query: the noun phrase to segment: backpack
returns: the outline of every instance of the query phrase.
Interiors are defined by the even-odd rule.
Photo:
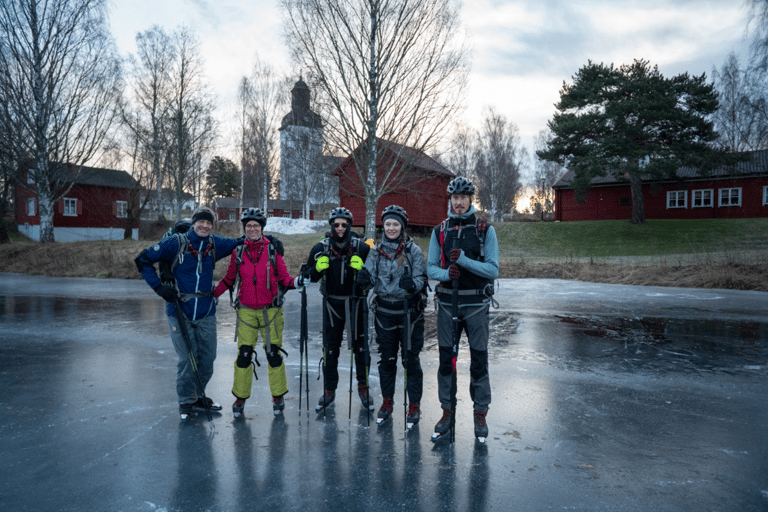
[[[178,246],[177,254],[172,261],[163,261],[159,262],[159,273],[161,281],[165,284],[172,285],[178,289],[173,271],[177,267],[184,255],[191,252],[189,237],[185,231],[168,233],[164,235],[163,240],[173,237],[177,238]],[[206,250],[209,251],[213,259],[213,267],[215,271],[216,259],[215,238],[211,237],[212,242]]]
[[[480,261],[484,262],[485,254],[485,235],[487,231],[488,225],[486,218],[476,218],[474,224],[480,244]],[[447,268],[444,251],[445,232],[449,219],[445,219],[440,225],[439,240],[442,268]]]

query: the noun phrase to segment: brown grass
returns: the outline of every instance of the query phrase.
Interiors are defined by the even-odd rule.
[[[699,258],[660,260],[654,264],[621,263],[609,263],[568,259],[559,262],[515,261],[501,261],[499,278],[551,278],[617,284],[768,291],[768,272],[764,264],[727,255],[719,259]],[[139,252],[150,245],[150,241],[124,240],[41,244],[34,242],[13,242],[0,245],[0,272],[5,272],[62,277],[89,277],[135,279],[140,277],[133,260]],[[290,274],[295,275],[305,260],[313,244],[320,240],[322,233],[301,235],[278,235],[285,245],[285,260]],[[215,278],[220,278],[226,270],[229,260],[224,257],[216,266]],[[237,231],[224,225],[218,232],[230,236],[240,236]],[[416,241],[426,251],[428,240],[423,238]]]

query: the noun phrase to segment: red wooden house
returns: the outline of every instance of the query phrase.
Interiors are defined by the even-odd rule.
[[[136,203],[130,199],[138,190],[136,180],[124,171],[84,167],[81,172],[76,174],[72,166],[73,184],[69,192],[56,204],[53,219],[55,241],[64,242],[90,240],[123,240],[127,222],[131,223],[129,227],[133,239],[138,239],[138,219],[128,221],[129,205]],[[18,185],[15,189],[15,218],[20,232],[34,240],[40,240],[40,218],[36,195],[26,187]],[[29,187],[34,187],[33,180],[27,179],[27,171],[23,170],[24,178]]]
[[[429,156],[416,149],[388,141],[379,140],[379,151],[383,152],[378,169],[378,174],[380,181],[387,169],[394,165],[396,170],[392,173],[402,179],[398,188],[384,195],[379,199],[376,209],[377,214],[376,225],[382,226],[381,212],[386,206],[395,204],[405,208],[409,217],[409,226],[432,227],[440,223],[447,216],[448,204],[447,185],[456,176]],[[365,226],[365,200],[362,196],[363,191],[353,157],[350,155],[335,169],[334,174],[339,177],[340,205],[350,210],[354,216],[353,226]],[[354,152],[358,152],[362,149],[358,147]]]
[[[752,217],[768,217],[768,150],[752,152],[751,160],[728,167],[721,167],[704,176],[694,168],[686,167],[679,169],[677,173],[680,179],[671,179],[659,182],[644,180],[642,188],[646,218],[651,219],[747,218]],[[583,203],[578,203],[571,185],[574,176],[573,171],[569,171],[552,186],[555,190],[555,221],[631,219],[632,206],[629,182],[620,173],[609,171],[606,176],[593,178]]]
[[[269,200],[268,201],[267,217],[279,217],[296,219],[303,218],[303,205],[301,202],[288,200]],[[214,198],[212,208],[216,213],[218,221],[239,221],[242,212],[239,199],[231,198]],[[309,214],[309,220],[314,220],[314,209],[310,209]],[[253,205],[246,203],[246,207],[256,207],[261,208],[261,205]]]

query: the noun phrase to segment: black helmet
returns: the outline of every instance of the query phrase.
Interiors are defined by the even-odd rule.
[[[407,226],[408,222],[408,217],[407,213],[405,209],[397,205],[390,205],[383,210],[381,215],[383,224],[388,217],[394,217],[402,226],[404,230]]]
[[[352,213],[347,209],[343,207],[337,207],[330,212],[329,217],[329,224],[333,224],[333,220],[337,218],[342,218],[347,219],[350,224],[352,223],[353,219]]]
[[[262,229],[265,227],[267,220],[266,216],[260,209],[251,207],[246,209],[242,212],[241,219],[244,228],[247,223],[253,220],[257,222],[261,225]]]
[[[457,177],[448,184],[447,191],[449,195],[458,194],[470,195],[474,194],[475,188],[471,181],[463,177]]]

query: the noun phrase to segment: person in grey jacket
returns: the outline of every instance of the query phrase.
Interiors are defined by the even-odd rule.
[[[405,232],[408,221],[407,213],[401,206],[391,205],[382,211],[383,233],[382,239],[369,254],[365,266],[358,274],[358,284],[367,289],[373,288],[375,297],[371,306],[374,312],[376,336],[380,358],[378,366],[383,399],[383,403],[377,415],[377,423],[382,424],[393,414],[398,350],[401,354],[407,388],[408,410],[406,414],[406,427],[411,430],[421,417],[420,404],[423,387],[423,373],[419,358],[424,340],[424,310],[426,306],[426,298],[422,292],[427,282],[425,257],[422,251]],[[403,306],[407,296],[408,307]]]

